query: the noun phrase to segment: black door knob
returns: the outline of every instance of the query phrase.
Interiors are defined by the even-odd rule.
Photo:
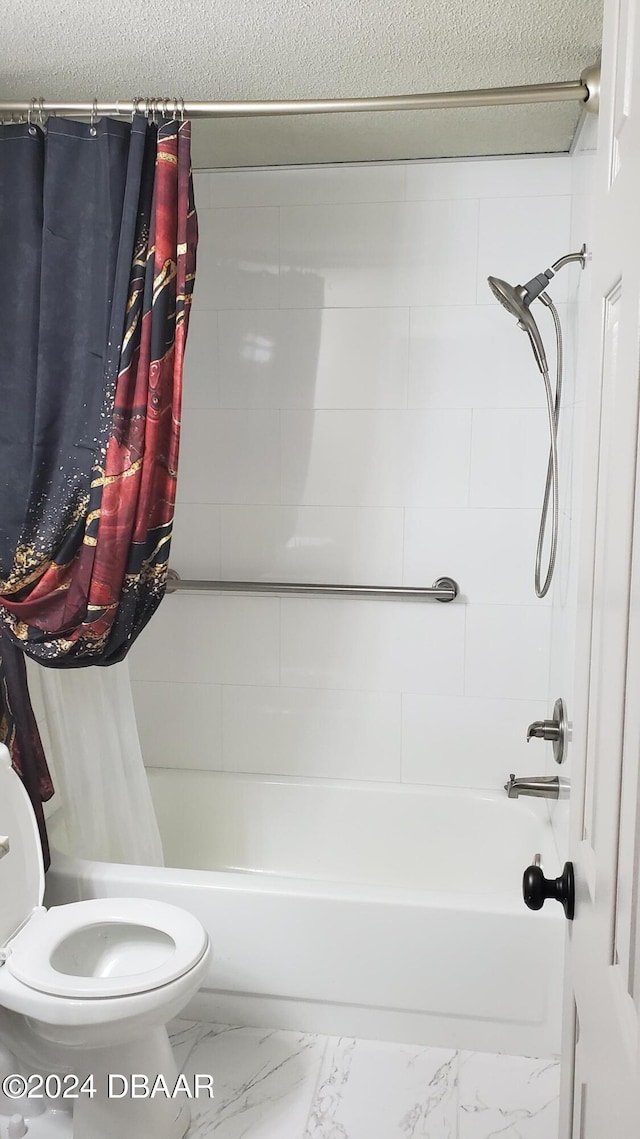
[[[546,879],[539,865],[530,865],[525,871],[523,877],[523,895],[526,905],[533,910],[540,910],[549,897],[562,903],[567,920],[573,920],[575,904],[575,886],[573,864],[566,861],[561,876],[555,879]]]

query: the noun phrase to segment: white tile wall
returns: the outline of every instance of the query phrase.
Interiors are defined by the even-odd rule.
[[[217,312],[195,307],[191,313],[188,337],[188,349],[185,366],[185,386],[183,396],[183,410],[195,408],[215,408],[220,406],[220,388],[218,358],[218,326],[219,316]],[[184,456],[185,446],[182,450]]]
[[[222,406],[240,408],[264,407],[271,408],[362,409],[406,407],[409,345],[409,310],[400,308],[312,308],[226,311],[219,314],[220,340],[219,373]]]
[[[193,307],[211,310],[221,309],[278,307],[279,273],[278,238],[279,210],[272,208],[247,208],[199,210],[199,240],[197,272],[197,288],[194,294]]]
[[[531,367],[531,354],[528,339],[519,329],[515,320],[508,320],[499,306],[483,303],[477,305],[417,307],[411,310],[408,406],[418,408],[532,408],[545,406],[544,392],[537,369]]]
[[[548,453],[548,424],[547,411],[540,409],[483,409],[473,411],[473,435],[471,453],[470,505],[477,507],[539,508],[544,488]]]
[[[219,170],[208,174],[209,186],[207,204],[216,207],[304,205],[396,201],[405,200],[405,173],[407,168],[403,164],[332,166],[261,169],[251,171]]]
[[[489,274],[515,284],[523,283],[548,267],[561,255],[556,250],[565,248],[570,226],[571,197],[567,193],[561,196],[547,196],[486,199],[480,202],[478,249],[477,303],[500,303],[488,293],[486,279]],[[559,274],[553,283],[553,298],[560,302],[567,301],[569,285],[567,275]]]
[[[223,766],[222,741],[222,686],[212,684],[141,681],[132,681],[132,688],[143,755],[153,757],[154,766],[195,770]]]
[[[566,156],[526,158],[198,173],[196,187],[201,236],[194,308],[186,359],[182,451],[172,564],[186,577],[427,585],[445,573],[460,580],[462,599],[453,605],[181,594],[168,597],[131,654],[136,703],[147,762],[308,777],[395,780],[496,788],[527,755],[523,741],[527,723],[542,714],[548,694],[550,605],[533,598],[533,560],[546,460],[546,421],[542,385],[525,337],[492,299],[485,280],[488,273],[524,281],[566,250],[570,238],[571,162]],[[567,287],[559,277],[553,296],[564,302]]]
[[[471,413],[467,411],[382,411],[308,412],[286,411],[282,412],[282,497],[285,502],[309,505],[389,506],[426,505],[437,499],[449,506],[467,505],[469,483],[469,445],[471,433]]]
[[[439,576],[442,566],[454,566],[465,596],[470,604],[523,606],[532,604],[533,572],[539,517],[538,511],[531,509],[450,509],[439,508],[408,508],[405,512],[404,547],[404,585],[415,586],[429,584]]]
[[[314,303],[310,298],[316,293],[315,303],[331,307],[353,306],[362,307],[426,305],[439,303],[466,304],[475,301],[476,255],[478,235],[478,201],[464,200],[458,202],[439,201],[281,207],[281,307],[306,307]],[[309,276],[312,284],[307,290],[303,280]]]
[[[218,578],[221,573],[221,507],[214,504],[193,502],[181,504],[175,515],[172,545],[172,558],[175,565],[180,565],[182,576],[192,578]],[[197,543],[192,540],[195,533],[200,535]]]
[[[271,598],[179,593],[165,598],[156,619],[151,621],[137,642],[131,657],[133,680],[139,680],[180,684],[279,684],[279,599]],[[189,731],[189,724],[183,723],[184,730]]]
[[[328,689],[276,688],[236,686],[224,688],[223,710],[225,770],[271,773],[273,769],[273,757],[277,755],[279,774],[332,778],[399,781],[400,777],[400,744],[401,696],[391,692],[351,692]]]
[[[322,507],[277,505],[273,506],[220,506],[223,578],[230,579],[242,568],[242,576],[250,580],[321,582],[355,582],[366,585],[401,585],[403,569],[402,544],[404,513],[401,508]],[[437,571],[428,584],[438,576]]]
[[[407,164],[407,199],[502,199],[569,195],[571,191],[571,173],[569,163],[551,156],[537,156],[525,158],[493,158],[468,161],[451,160],[438,162],[414,163]]]
[[[463,606],[379,601],[284,598],[282,603],[281,678],[287,686],[391,692],[409,691],[436,694],[463,693],[465,610]]]
[[[550,606],[537,604],[528,606],[484,605],[469,605],[466,626],[465,695],[486,698],[503,698],[509,700],[545,700],[548,686],[550,621]]]
[[[404,694],[402,698],[402,778],[407,782],[452,786],[498,788],[503,785],[510,771],[528,769],[531,759],[525,736],[525,725],[545,714],[547,705],[542,701],[464,697],[439,697]]]
[[[214,501],[226,503],[268,503],[278,499],[280,488],[280,418],[277,412],[249,410],[187,410],[183,413],[180,467],[177,493],[179,502],[208,504]]]

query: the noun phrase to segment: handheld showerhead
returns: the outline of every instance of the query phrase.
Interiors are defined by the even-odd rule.
[[[542,374],[546,393],[550,434],[550,448],[535,564],[535,589],[537,597],[544,597],[549,589],[555,566],[557,549],[559,509],[557,435],[561,396],[563,347],[560,320],[556,309],[546,289],[550,281],[559,269],[572,262],[579,262],[584,269],[586,261],[586,245],[579,252],[566,255],[524,285],[514,286],[503,280],[492,276],[488,277],[488,283],[494,296],[505,309],[515,317],[520,328],[527,333],[539,368]],[[556,328],[556,383],[555,398],[552,392],[545,350],[537,324],[530,311],[531,304],[538,298],[551,312]],[[543,583],[541,567],[551,493],[553,514],[551,542],[547,572]]]
[[[522,314],[525,310],[525,306],[521,294],[521,287],[516,288],[503,280],[489,275],[488,280],[489,286],[494,296],[503,306],[508,311],[518,319],[520,319]]]
[[[529,286],[534,283],[538,284],[540,279],[536,278],[526,286],[513,286],[503,280],[489,276],[488,282],[493,294],[503,307],[517,319],[519,327],[528,334],[537,364],[543,375],[548,369],[548,364],[541,336],[537,324],[530,311],[529,306],[532,300],[539,295],[542,289],[533,296]],[[546,276],[544,281],[548,283]]]
[[[583,269],[586,262],[586,246],[583,245],[580,251],[562,257],[549,268],[540,273],[523,285],[513,286],[503,280],[492,276],[488,277],[488,283],[494,296],[517,320],[520,328],[528,334],[537,364],[543,375],[549,370],[542,339],[536,322],[530,311],[530,307],[533,301],[539,298],[545,303],[549,303],[549,298],[545,298],[545,291],[548,285],[559,269],[572,262],[580,262]]]

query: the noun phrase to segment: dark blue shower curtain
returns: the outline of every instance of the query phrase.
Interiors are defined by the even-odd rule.
[[[74,667],[120,661],[163,598],[172,527],[178,456],[183,355],[194,279],[197,230],[190,166],[190,123],[167,120],[157,125],[138,115],[131,123],[102,119],[96,126],[53,118],[45,130],[25,124],[0,127],[0,269],[5,315],[0,324],[0,741],[9,743],[15,768],[22,774],[44,833],[41,803],[53,792],[29,701],[23,653],[50,667]]]

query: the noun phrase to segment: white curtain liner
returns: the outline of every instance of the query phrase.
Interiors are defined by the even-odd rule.
[[[142,755],[134,710],[127,660],[113,666],[66,669],[52,669],[30,665],[29,682],[33,692],[34,709],[38,715],[38,695],[34,688],[40,688],[41,715],[45,720],[43,735],[68,841],[69,853],[82,858],[130,864],[163,865],[162,845]]]

